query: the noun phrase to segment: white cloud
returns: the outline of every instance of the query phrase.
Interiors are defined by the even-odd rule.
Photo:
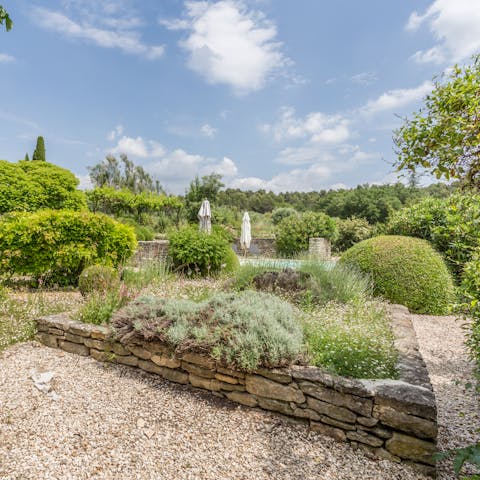
[[[433,83],[430,81],[426,81],[416,87],[408,89],[396,89],[388,91],[384,93],[374,100],[370,100],[365,106],[360,109],[360,112],[369,115],[385,111],[393,110],[402,108],[411,103],[419,100],[432,91],[433,87]]]
[[[351,78],[352,82],[353,82],[360,85],[368,86],[378,81],[378,78],[375,73],[371,72],[362,72],[360,73],[352,76]]]
[[[88,18],[78,23],[62,13],[54,11],[41,7],[34,8],[33,16],[34,20],[42,27],[48,30],[55,31],[68,37],[83,40],[104,48],[115,48],[119,49],[125,53],[139,55],[153,60],[161,57],[164,53],[164,46],[150,46],[143,43],[138,32],[130,29],[117,28],[109,29],[96,27],[92,24],[88,23]]]
[[[260,127],[262,131],[268,134],[273,134],[274,140],[279,141],[305,138],[309,138],[313,143],[336,144],[346,141],[350,136],[350,132],[348,127],[349,121],[341,115],[328,115],[321,112],[313,112],[302,118],[295,117],[295,110],[290,107],[284,107],[281,112],[279,121],[274,124],[267,124]]]
[[[89,175],[82,175],[76,174],[76,176],[79,180],[79,184],[78,188],[81,190],[88,190],[93,189],[94,186],[91,180]]]
[[[231,86],[238,95],[261,89],[270,77],[284,69],[290,62],[281,51],[281,44],[277,39],[277,27],[260,12],[249,10],[242,0],[221,0],[214,3],[203,1],[185,1],[186,13],[184,19],[170,21],[160,20],[161,24],[172,30],[188,30],[188,37],[180,42],[181,47],[189,53],[188,66],[201,75],[211,84],[225,84]]]
[[[173,193],[182,194],[190,181],[197,175],[201,176],[213,173],[217,173],[228,179],[234,178],[238,174],[238,169],[234,161],[226,157],[219,161],[215,159],[203,156],[188,153],[182,149],[177,149],[168,153],[162,158],[146,165],[146,169],[160,179],[160,181]]]
[[[216,135],[217,131],[217,129],[211,126],[208,123],[201,126],[200,130],[202,134],[203,135],[207,137],[212,138]]]
[[[122,135],[124,131],[124,127],[122,125],[118,125],[114,127],[114,129],[110,132],[108,133],[107,138],[109,141],[113,141],[121,135]]]
[[[420,64],[429,62],[439,64],[445,62],[458,62],[467,58],[480,50],[480,37],[479,33],[480,17],[480,6],[478,0],[434,0],[423,15],[413,11],[406,26],[406,30],[416,30],[426,24],[437,42],[436,46],[425,51],[418,51],[411,57]]]
[[[116,146],[110,149],[109,148],[109,153],[116,155],[117,154],[124,154],[142,158],[160,157],[165,154],[165,150],[161,144],[155,141],[146,141],[140,136],[135,138],[126,136],[122,136],[118,141]]]
[[[0,53],[0,63],[10,63],[15,61],[15,57],[14,57],[11,55],[4,53]]]

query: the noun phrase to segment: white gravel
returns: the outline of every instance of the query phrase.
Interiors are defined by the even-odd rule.
[[[468,359],[467,352],[464,342],[463,320],[452,317],[437,317],[421,315],[411,315],[422,355],[426,363],[437,400],[439,430],[438,447],[441,451],[465,446],[480,441],[480,411],[479,396],[475,393],[474,388],[465,388],[468,383],[474,384],[472,373],[473,365]],[[438,474],[438,480],[448,480],[455,478],[450,461],[439,463]],[[480,473],[471,469],[467,469],[468,473]]]
[[[219,480],[223,479],[346,480],[420,480],[424,478],[406,466],[369,459],[361,452],[269,413],[235,405],[206,393],[166,382],[155,376],[125,367],[101,364],[93,360],[41,346],[33,342],[13,346],[0,355],[0,479],[63,479]],[[479,424],[476,399],[454,382],[468,378],[469,366],[461,349],[462,332],[453,319],[415,316],[414,320],[438,396],[441,446],[461,444],[474,438],[474,426]],[[30,377],[33,370],[56,372],[51,384],[59,399],[38,391]],[[454,478],[443,466],[440,473],[440,479]],[[459,372],[467,372],[465,378],[459,378]]]

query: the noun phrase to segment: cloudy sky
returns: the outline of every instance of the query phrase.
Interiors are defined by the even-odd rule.
[[[179,0],[1,0],[15,22],[12,32],[0,31],[0,159],[15,161],[33,152],[37,135],[45,136],[48,160],[76,172],[86,186],[89,167],[102,160],[109,153],[124,153],[157,177],[170,193],[182,193],[195,174],[221,173],[227,186],[248,189],[266,188],[274,191],[311,190],[368,183],[382,183],[394,181],[392,130],[400,125],[400,118],[418,109],[424,96],[432,89],[431,78],[454,63],[468,62],[471,55],[480,51],[480,0],[335,0],[219,0],[215,1]]]

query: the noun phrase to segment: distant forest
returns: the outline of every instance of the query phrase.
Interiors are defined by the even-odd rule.
[[[246,191],[228,188],[217,192],[215,204],[235,209],[252,211],[260,213],[272,212],[275,208],[286,207],[291,207],[301,212],[308,211],[323,212],[333,217],[344,218],[355,217],[364,218],[372,224],[381,223],[386,221],[390,212],[416,202],[424,197],[445,198],[458,187],[454,184],[450,185],[442,183],[433,184],[427,187],[407,186],[401,183],[390,185],[361,185],[352,189],[330,190],[324,190],[308,192],[290,192],[276,194],[270,191],[261,190],[255,191]]]

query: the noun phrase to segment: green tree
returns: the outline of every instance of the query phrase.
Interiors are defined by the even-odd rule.
[[[198,175],[191,181],[188,189],[185,195],[185,203],[187,219],[191,222],[197,222],[197,214],[201,204],[204,199],[208,199],[212,205],[216,203],[219,197],[219,192],[224,186],[221,180],[222,176],[219,174],[213,173],[199,178]]]
[[[0,6],[0,25],[3,25],[5,22],[6,31],[10,31],[13,25],[13,22],[10,17],[8,13],[1,4]]]
[[[28,153],[26,153],[25,156],[24,160],[26,161],[30,161],[30,159]]]
[[[90,179],[95,186],[100,188],[105,187],[111,187],[117,189],[126,189],[134,193],[149,192],[154,192],[158,194],[163,194],[165,193],[159,181],[154,179],[140,166],[134,164],[125,154],[120,154],[120,161],[114,155],[107,155],[105,160],[92,167],[89,167]]]
[[[37,161],[46,161],[46,155],[44,139],[41,135],[37,139],[36,147],[32,157],[32,160]]]
[[[439,178],[458,178],[464,186],[480,189],[480,54],[474,56],[472,65],[460,67],[456,64],[449,73],[443,74],[435,84],[433,91],[425,99],[425,107],[413,115],[413,119],[405,119],[404,124],[393,133],[398,159],[395,163],[398,170],[407,170],[412,172],[423,169]]]

